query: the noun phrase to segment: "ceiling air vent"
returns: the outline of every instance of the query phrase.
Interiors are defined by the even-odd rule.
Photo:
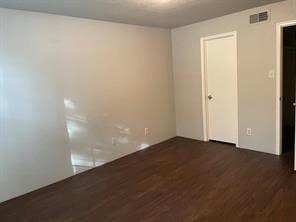
[[[269,17],[269,13],[267,12],[268,11],[264,12],[256,14],[250,16],[250,24],[259,23],[259,22],[268,21]]]

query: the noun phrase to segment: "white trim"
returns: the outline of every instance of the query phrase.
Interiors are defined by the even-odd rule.
[[[207,109],[208,105],[207,94],[207,84],[206,73],[205,60],[206,56],[205,47],[205,42],[211,40],[222,38],[231,37],[231,36],[235,37],[236,51],[236,71],[237,69],[237,33],[238,32],[235,31],[231,32],[215,35],[200,38],[201,54],[201,72],[202,92],[202,102],[203,122],[203,130],[204,136],[203,138],[205,142],[209,141],[208,128],[208,113]],[[236,130],[235,128],[236,134],[236,147],[239,147],[238,130],[238,90],[237,71],[236,74],[236,96],[235,94],[236,100],[236,109],[235,113],[236,113],[235,119],[236,123]]]
[[[277,72],[276,73],[276,106],[276,154],[281,156],[282,152],[281,144],[282,134],[282,104],[281,100],[282,94],[282,31],[284,27],[286,27],[296,25],[296,20],[292,20],[287,22],[277,23],[276,28],[276,68]]]
[[[202,103],[203,121],[203,138],[205,142],[209,141],[208,136],[208,132],[207,127],[208,123],[207,116],[207,101],[206,97],[207,85],[205,77],[205,50],[204,43],[205,39],[201,38],[200,40],[201,50],[201,73],[202,91]]]

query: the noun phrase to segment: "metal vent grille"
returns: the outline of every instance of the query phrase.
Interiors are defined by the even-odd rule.
[[[268,21],[269,17],[269,16],[268,12],[264,12],[256,14],[250,16],[250,24],[259,23],[259,22]]]

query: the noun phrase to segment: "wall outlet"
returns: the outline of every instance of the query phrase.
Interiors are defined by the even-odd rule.
[[[116,138],[113,137],[112,140],[112,145],[115,146],[117,145],[117,141]]]
[[[268,76],[270,79],[274,79],[275,77],[275,71],[274,70],[270,70],[268,74]]]
[[[248,136],[252,136],[252,129],[251,128],[247,128],[246,133]]]
[[[149,134],[149,128],[145,128],[144,131],[145,136],[148,136]]]

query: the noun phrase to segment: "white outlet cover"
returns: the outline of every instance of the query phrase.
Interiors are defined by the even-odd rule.
[[[145,128],[144,130],[145,132],[146,137],[149,133],[149,128]]]
[[[275,71],[274,70],[270,70],[268,74],[268,78],[273,79],[275,78]]]
[[[252,129],[251,128],[247,128],[246,134],[249,136],[252,136]]]

